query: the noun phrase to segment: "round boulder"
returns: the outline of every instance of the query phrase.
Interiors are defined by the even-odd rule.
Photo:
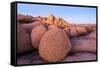
[[[42,37],[45,33],[47,30],[45,26],[44,25],[40,25],[36,27],[32,30],[31,35],[32,46],[37,49],[39,44]]]
[[[58,28],[53,29],[48,30],[48,32],[46,32],[46,33],[42,38],[39,45],[39,53],[42,58],[48,62],[57,62],[63,59],[64,59],[64,57],[68,54],[71,49],[71,44],[69,39],[63,30]]]

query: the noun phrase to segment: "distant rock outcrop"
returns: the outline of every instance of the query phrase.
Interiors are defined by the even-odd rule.
[[[33,16],[30,16],[26,15],[26,16],[21,14],[17,14],[17,21],[21,23],[29,23],[33,22],[32,17]]]
[[[64,29],[64,30],[69,37],[74,37],[86,34],[92,32],[94,30],[96,30],[95,25],[89,25],[91,26],[87,25],[74,25],[66,21],[59,17],[57,17],[51,14],[46,17],[42,17],[40,16],[34,17],[26,15],[27,16],[19,14],[17,16],[18,18],[17,19],[19,23],[24,23],[26,30],[29,30],[29,33],[35,25],[36,24],[32,24],[32,25],[29,29],[29,24],[28,23],[40,22],[42,24],[47,26],[49,30],[50,29],[55,28],[57,27],[63,29]]]

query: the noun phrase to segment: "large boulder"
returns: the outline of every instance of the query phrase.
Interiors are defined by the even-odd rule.
[[[71,44],[69,39],[63,30],[58,28],[54,28],[56,29],[51,29],[47,32],[46,33],[42,38],[40,42],[39,49],[39,53],[41,57],[45,60],[49,62],[58,62],[63,59],[64,59],[67,54],[68,56],[68,54],[71,49]]]
[[[36,27],[32,30],[31,35],[32,46],[37,49],[39,45],[41,39],[45,33],[46,33],[47,29],[44,25],[40,25]]]
[[[17,26],[17,53],[19,54],[23,53],[34,50],[34,48],[32,46],[31,42],[31,38],[29,34],[23,29],[25,28],[21,28],[23,27],[19,24]]]

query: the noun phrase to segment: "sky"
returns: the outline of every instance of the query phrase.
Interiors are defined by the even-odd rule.
[[[95,24],[96,22],[96,8],[83,7],[69,6],[63,6],[49,5],[44,5],[34,4],[30,4],[18,3],[17,6],[17,13],[26,15],[37,16],[46,16],[46,18],[49,14],[53,14],[55,16],[62,18],[67,21],[72,23],[79,24],[85,24],[86,23],[91,24]]]

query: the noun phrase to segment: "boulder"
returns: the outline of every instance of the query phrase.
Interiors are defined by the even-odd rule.
[[[71,45],[70,41],[68,37],[62,29],[56,28],[54,29],[52,29],[48,30],[42,38],[39,45],[39,53],[42,58],[48,62],[58,62],[63,59],[64,59],[67,54],[68,56],[68,52],[69,53],[71,49]]]
[[[34,48],[32,46],[31,42],[31,38],[29,34],[23,29],[25,28],[21,28],[23,27],[19,24],[17,26],[17,53],[19,54],[23,53],[34,50]]]
[[[31,35],[32,46],[37,49],[38,49],[39,44],[41,39],[45,33],[46,33],[47,29],[44,25],[40,25],[36,27],[32,30]]]

